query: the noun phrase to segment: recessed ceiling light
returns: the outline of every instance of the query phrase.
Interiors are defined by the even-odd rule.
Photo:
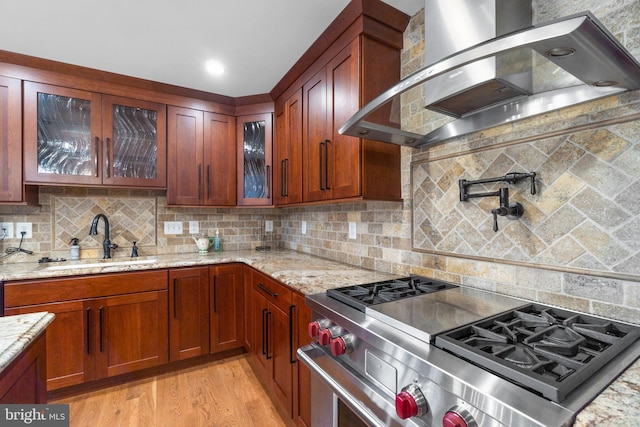
[[[224,72],[224,68],[223,64],[219,61],[215,60],[209,60],[205,62],[205,67],[208,72],[213,75],[222,75]]]

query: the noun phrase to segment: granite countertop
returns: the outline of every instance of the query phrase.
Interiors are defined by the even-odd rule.
[[[28,347],[28,345],[38,337],[54,319],[54,314],[45,312],[34,313],[10,316],[4,317],[0,317],[0,372],[4,370],[10,363]]]
[[[342,263],[288,250],[276,250],[262,252],[248,251],[228,251],[203,255],[196,253],[175,254],[136,258],[117,258],[109,260],[88,260],[41,264],[35,262],[0,265],[0,279],[5,281],[62,277],[85,274],[111,273],[152,269],[170,268],[238,262],[245,263],[304,294],[318,293],[336,287],[380,281],[399,276],[363,269]],[[578,414],[574,427],[617,426],[640,426],[640,421],[637,416],[640,412],[640,361],[637,361],[589,405]],[[2,368],[4,350],[3,332],[0,333],[0,368]],[[4,319],[17,318],[21,316],[12,316]],[[5,329],[0,323],[0,331]]]

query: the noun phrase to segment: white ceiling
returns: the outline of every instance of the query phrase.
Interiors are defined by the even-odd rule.
[[[155,81],[234,97],[268,93],[349,2],[348,0],[72,0],[1,0],[0,49]],[[383,0],[411,16],[423,8],[424,0]],[[205,72],[204,62],[209,59],[217,59],[225,64],[225,73],[217,78]]]

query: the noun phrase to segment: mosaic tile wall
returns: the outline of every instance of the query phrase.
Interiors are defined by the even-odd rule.
[[[413,243],[415,248],[473,256],[555,266],[562,266],[611,273],[626,273],[640,278],[640,186],[640,121],[627,123],[519,144],[415,164],[413,170]],[[531,195],[528,181],[513,185],[503,183],[469,186],[469,194],[497,191],[500,186],[510,188],[509,201],[523,204],[525,214],[517,221],[498,216],[499,231],[494,233],[491,209],[499,206],[498,197],[486,197],[460,202],[458,180],[463,178],[470,181],[502,176],[511,172],[527,172],[536,171],[537,195]]]
[[[164,191],[59,187],[40,187],[40,207],[0,206],[0,222],[32,222],[33,238],[23,241],[23,248],[34,251],[33,255],[19,253],[5,258],[0,258],[0,263],[35,262],[43,256],[68,258],[71,237],[79,237],[82,258],[102,258],[103,222],[99,221],[98,236],[89,236],[89,229],[94,215],[104,213],[109,219],[111,240],[120,247],[111,253],[114,258],[126,258],[130,256],[133,241],[138,242],[140,256],[177,253],[197,252],[188,227],[190,221],[197,221],[201,231],[213,236],[217,227],[220,232],[224,250],[235,250],[250,249],[265,243],[277,248],[280,240],[280,216],[275,210],[246,209],[167,208]],[[181,221],[183,226],[183,235],[164,235],[164,221]],[[13,238],[0,243],[0,255],[8,246],[18,247],[19,239]],[[274,233],[263,233],[265,220],[273,220]]]

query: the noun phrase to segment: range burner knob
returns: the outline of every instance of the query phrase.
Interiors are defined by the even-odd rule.
[[[320,330],[318,337],[318,340],[321,345],[329,345],[332,339],[343,334],[343,329],[339,326],[334,326]]]
[[[426,399],[418,386],[413,384],[406,386],[398,395],[397,393],[395,401],[396,407],[396,413],[401,419],[405,419],[413,417],[420,417],[424,415],[428,412],[428,407]]]
[[[321,330],[329,327],[331,323],[329,319],[321,318],[308,324],[308,333],[311,338],[313,338],[318,337]]]
[[[353,349],[353,344],[354,336],[351,334],[346,334],[332,339],[330,343],[331,347],[331,351],[334,356],[340,356],[345,354]]]
[[[443,418],[443,427],[473,427],[477,426],[471,414],[466,410],[457,406],[446,412]]]

